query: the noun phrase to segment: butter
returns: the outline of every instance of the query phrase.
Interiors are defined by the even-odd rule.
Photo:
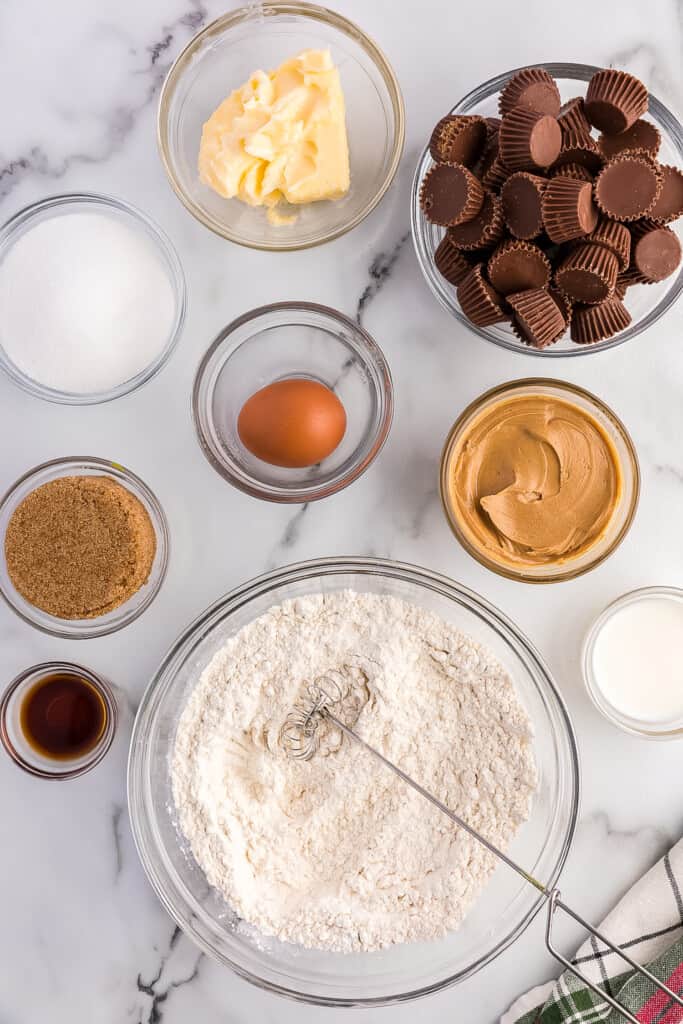
[[[307,50],[286,61],[273,72],[255,71],[246,83],[231,93],[214,112],[203,127],[198,162],[200,180],[226,198],[237,198],[250,205],[268,207],[271,223],[291,223],[293,218],[277,212],[274,208],[283,201],[297,205],[344,196],[350,185],[349,159],[345,122],[345,103],[339,75],[328,50]]]

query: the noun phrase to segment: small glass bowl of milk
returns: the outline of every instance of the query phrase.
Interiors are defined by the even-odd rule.
[[[671,587],[650,587],[627,593],[608,606],[591,627],[584,643],[582,663],[585,684],[593,703],[611,722],[626,731],[646,738],[671,739],[683,737],[683,590]]]

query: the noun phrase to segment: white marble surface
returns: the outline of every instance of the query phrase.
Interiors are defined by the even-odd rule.
[[[99,190],[119,195],[146,209],[174,238],[188,275],[189,315],[179,349],[163,374],[136,395],[99,408],[71,409],[41,403],[0,380],[0,488],[40,460],[68,454],[95,454],[123,461],[150,483],[167,510],[173,539],[172,564],[163,592],[144,616],[121,634],[89,642],[59,641],[43,636],[0,607],[0,660],[5,681],[31,662],[57,657],[79,660],[115,681],[126,709],[114,748],[101,767],[80,781],[51,786],[29,778],[0,757],[1,814],[0,1019],[4,1024],[90,1022],[148,1024],[342,1021],[346,1011],[299,1007],[256,990],[198,954],[159,907],[134,853],[125,804],[124,767],[133,710],[157,663],[182,626],[217,596],[268,567],[328,553],[370,553],[412,561],[441,570],[482,593],[515,619],[546,655],[574,717],[582,754],[584,790],[580,827],[564,876],[564,895],[594,920],[682,831],[681,746],[628,739],[597,716],[583,691],[577,658],[581,637],[594,614],[624,590],[656,582],[683,585],[683,346],[683,304],[632,345],[590,358],[552,362],[549,372],[595,390],[622,415],[637,442],[643,473],[643,496],[635,527],[619,551],[597,571],[572,583],[536,589],[498,579],[471,561],[453,541],[437,503],[435,476],[442,437],[462,405],[497,381],[547,370],[537,359],[499,352],[458,327],[439,309],[421,279],[408,237],[408,185],[420,145],[438,115],[474,84],[507,67],[545,59],[617,64],[644,76],[652,90],[681,114],[681,5],[674,0],[627,0],[467,4],[427,0],[411,7],[396,0],[337,0],[337,5],[379,41],[396,68],[407,102],[408,142],[397,182],[378,210],[352,235],[310,253],[270,256],[239,249],[213,236],[187,215],[167,186],[156,151],[154,125],[157,94],[169,62],[197,27],[223,10],[220,0],[97,0],[48,4],[40,0],[9,0],[0,6],[0,219],[44,195],[65,190]],[[214,333],[234,316],[269,300],[301,298],[323,301],[354,315],[363,296],[363,322],[383,346],[394,372],[398,403],[393,432],[381,457],[362,480],[335,498],[303,510],[258,503],[225,485],[200,455],[190,421],[188,396],[194,368]],[[361,1021],[458,1020],[491,1022],[521,990],[551,975],[538,920],[518,943],[474,979],[419,1004],[357,1013]],[[579,936],[566,935],[567,950]]]

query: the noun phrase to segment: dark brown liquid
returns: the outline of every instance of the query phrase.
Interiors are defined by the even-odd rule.
[[[63,672],[51,674],[39,680],[26,694],[20,708],[20,725],[25,738],[34,749],[45,756],[59,760],[75,760],[94,748],[104,732],[107,718],[107,709],[101,696],[88,680],[76,674]]]

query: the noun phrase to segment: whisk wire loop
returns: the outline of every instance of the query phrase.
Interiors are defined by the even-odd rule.
[[[295,705],[287,716],[280,731],[280,742],[287,754],[294,759],[308,761],[313,757],[319,747],[319,727],[322,720],[326,715],[330,706],[335,706],[344,699],[343,674],[335,671],[319,677],[306,687],[306,696]]]

